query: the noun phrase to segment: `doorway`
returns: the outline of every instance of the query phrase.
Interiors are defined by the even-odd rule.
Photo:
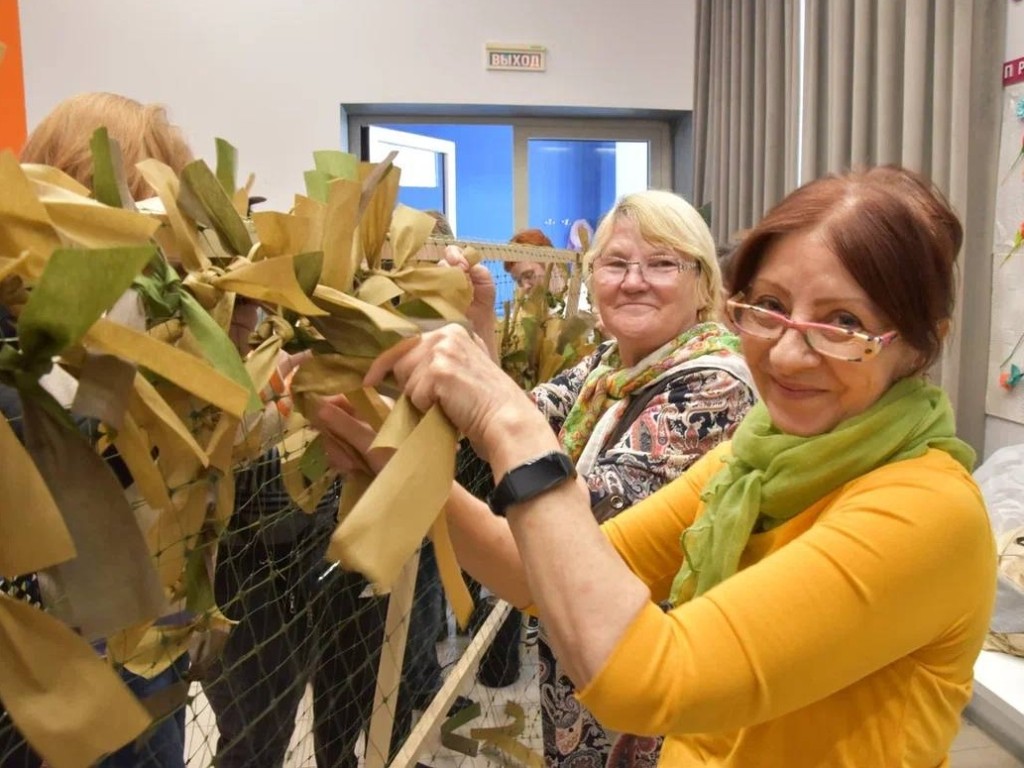
[[[392,151],[398,151],[394,164],[401,169],[400,183],[401,203],[420,210],[435,210],[444,215],[453,232],[457,234],[456,161],[456,145],[454,141],[382,126],[371,125],[366,128],[366,153],[370,162],[381,162]]]
[[[670,130],[668,121],[591,119],[395,117],[367,115],[349,119],[349,136],[356,137],[357,145],[348,149],[366,160],[379,160],[392,149],[400,151],[396,163],[403,168],[398,202],[424,210],[457,211],[457,238],[505,244],[514,233],[527,228],[541,229],[556,247],[579,249],[579,229],[595,230],[601,217],[622,194],[648,188],[671,188],[672,158]],[[512,296],[514,287],[499,263],[489,264],[498,288],[498,307]],[[450,173],[442,173],[442,148],[451,144]],[[419,170],[407,182],[406,164]],[[445,189],[423,186],[436,178]]]

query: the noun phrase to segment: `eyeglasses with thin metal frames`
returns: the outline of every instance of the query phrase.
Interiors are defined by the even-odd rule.
[[[613,257],[609,258],[598,256],[591,265],[591,272],[599,277],[605,277],[614,283],[623,281],[631,268],[636,266],[642,279],[648,282],[670,281],[683,271],[692,270],[699,271],[700,267],[699,262],[681,260],[665,256],[656,256],[646,260],[630,260]]]

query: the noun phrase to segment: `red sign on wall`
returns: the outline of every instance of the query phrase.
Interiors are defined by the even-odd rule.
[[[1024,82],[1024,57],[1003,63],[1003,87],[1020,82]]]

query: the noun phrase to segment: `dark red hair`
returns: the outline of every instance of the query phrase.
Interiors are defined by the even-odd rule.
[[[510,239],[509,243],[547,247],[554,247],[549,238],[539,229],[526,229],[517,233]]]
[[[943,327],[952,316],[955,298],[956,260],[963,238],[962,225],[944,197],[930,182],[912,171],[893,166],[882,166],[863,171],[823,177],[798,188],[777,205],[749,232],[732,257],[730,291],[734,293],[745,290],[755,278],[765,253],[782,237],[797,232],[815,232],[898,331],[903,341],[922,353],[926,365],[934,361],[941,349]]]
[[[520,231],[513,235],[509,242],[513,244],[530,245],[544,247],[553,247],[553,244],[547,236],[539,229],[528,229]],[[503,266],[506,272],[511,273],[514,262],[510,261],[505,261]]]

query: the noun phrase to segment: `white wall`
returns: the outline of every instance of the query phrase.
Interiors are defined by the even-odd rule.
[[[1024,424],[990,415],[986,415],[984,455],[985,459],[1002,446],[1024,443]],[[1024,5],[1017,3],[1008,3],[1004,62],[1024,57]],[[990,370],[985,370],[985,375],[990,377],[997,375],[989,365]]]
[[[172,0],[20,0],[27,115],[30,130],[59,100],[80,91],[105,90],[168,106],[172,119],[182,126],[199,156],[213,158],[213,137],[223,136],[239,147],[240,171],[257,173],[257,192],[268,196],[270,208],[286,209],[294,192],[302,190],[302,171],[312,166],[311,151],[340,146],[339,103],[430,103],[563,106],[692,110],[695,0],[513,0]],[[487,72],[484,67],[484,47],[487,42],[540,44],[549,48],[546,73]]]

